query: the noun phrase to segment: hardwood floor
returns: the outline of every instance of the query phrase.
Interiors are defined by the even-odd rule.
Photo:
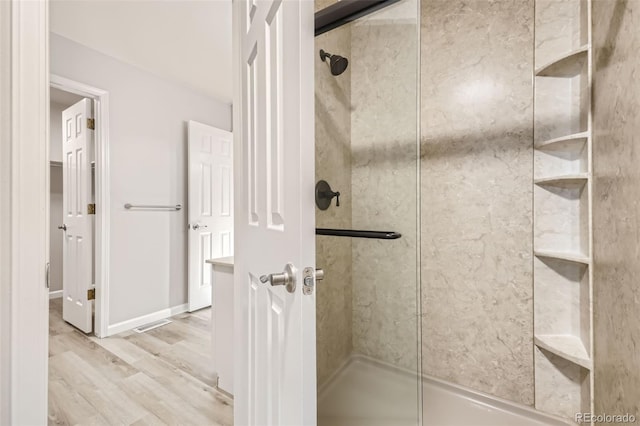
[[[144,333],[126,332],[102,340],[84,334],[62,320],[62,299],[53,299],[50,303],[49,391],[49,425],[233,425],[232,399],[213,388],[215,379],[210,358],[210,309],[190,314],[181,314],[171,318],[172,323]]]

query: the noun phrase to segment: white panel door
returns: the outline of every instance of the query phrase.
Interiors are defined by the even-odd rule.
[[[190,120],[188,124],[188,210],[189,220],[188,253],[189,264],[188,273],[188,311],[194,311],[211,305],[212,299],[211,265],[204,263],[208,259],[230,256],[233,255],[233,174],[232,168],[233,140],[232,133]]]
[[[303,270],[310,274],[308,283],[311,290],[315,284],[314,138],[314,86],[313,75],[314,35],[313,2],[309,0],[235,0],[234,5],[234,42],[236,86],[234,106],[235,164],[235,222],[236,240],[234,290],[234,360],[234,423],[240,425],[314,425],[316,420],[315,291],[303,292]],[[295,268],[286,275],[296,279],[295,288],[277,284],[288,277],[283,274],[288,263]]]
[[[63,243],[63,319],[86,333],[92,332],[92,301],[87,299],[89,290],[93,287],[92,231],[94,215],[87,212],[92,199],[91,168],[94,132],[87,127],[87,119],[91,117],[91,100],[84,99],[62,112],[62,121],[63,205],[64,234]]]

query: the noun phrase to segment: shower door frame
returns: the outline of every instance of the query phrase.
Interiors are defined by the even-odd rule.
[[[347,24],[376,11],[386,7],[401,0],[341,0],[315,13],[315,37],[343,25]]]

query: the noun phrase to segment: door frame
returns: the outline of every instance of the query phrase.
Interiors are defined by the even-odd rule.
[[[94,332],[97,337],[103,338],[108,336],[109,315],[109,253],[110,243],[109,239],[110,219],[110,175],[109,152],[109,93],[104,90],[54,74],[50,74],[50,87],[91,99],[94,103],[95,133],[95,202],[96,206],[95,219],[95,236],[94,240],[95,252],[95,319]]]
[[[48,215],[49,171],[48,133],[49,123],[49,44],[48,1],[30,1],[11,0],[0,2],[0,176],[0,294],[0,424],[32,425],[47,423],[48,373],[48,336],[49,292],[47,285],[47,272],[49,233]]]

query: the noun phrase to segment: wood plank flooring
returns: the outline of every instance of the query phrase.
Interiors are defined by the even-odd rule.
[[[232,399],[214,388],[215,378],[210,357],[210,309],[175,316],[172,323],[144,333],[126,332],[102,340],[84,334],[62,320],[62,299],[53,299],[50,303],[49,395],[49,425],[233,425]]]

